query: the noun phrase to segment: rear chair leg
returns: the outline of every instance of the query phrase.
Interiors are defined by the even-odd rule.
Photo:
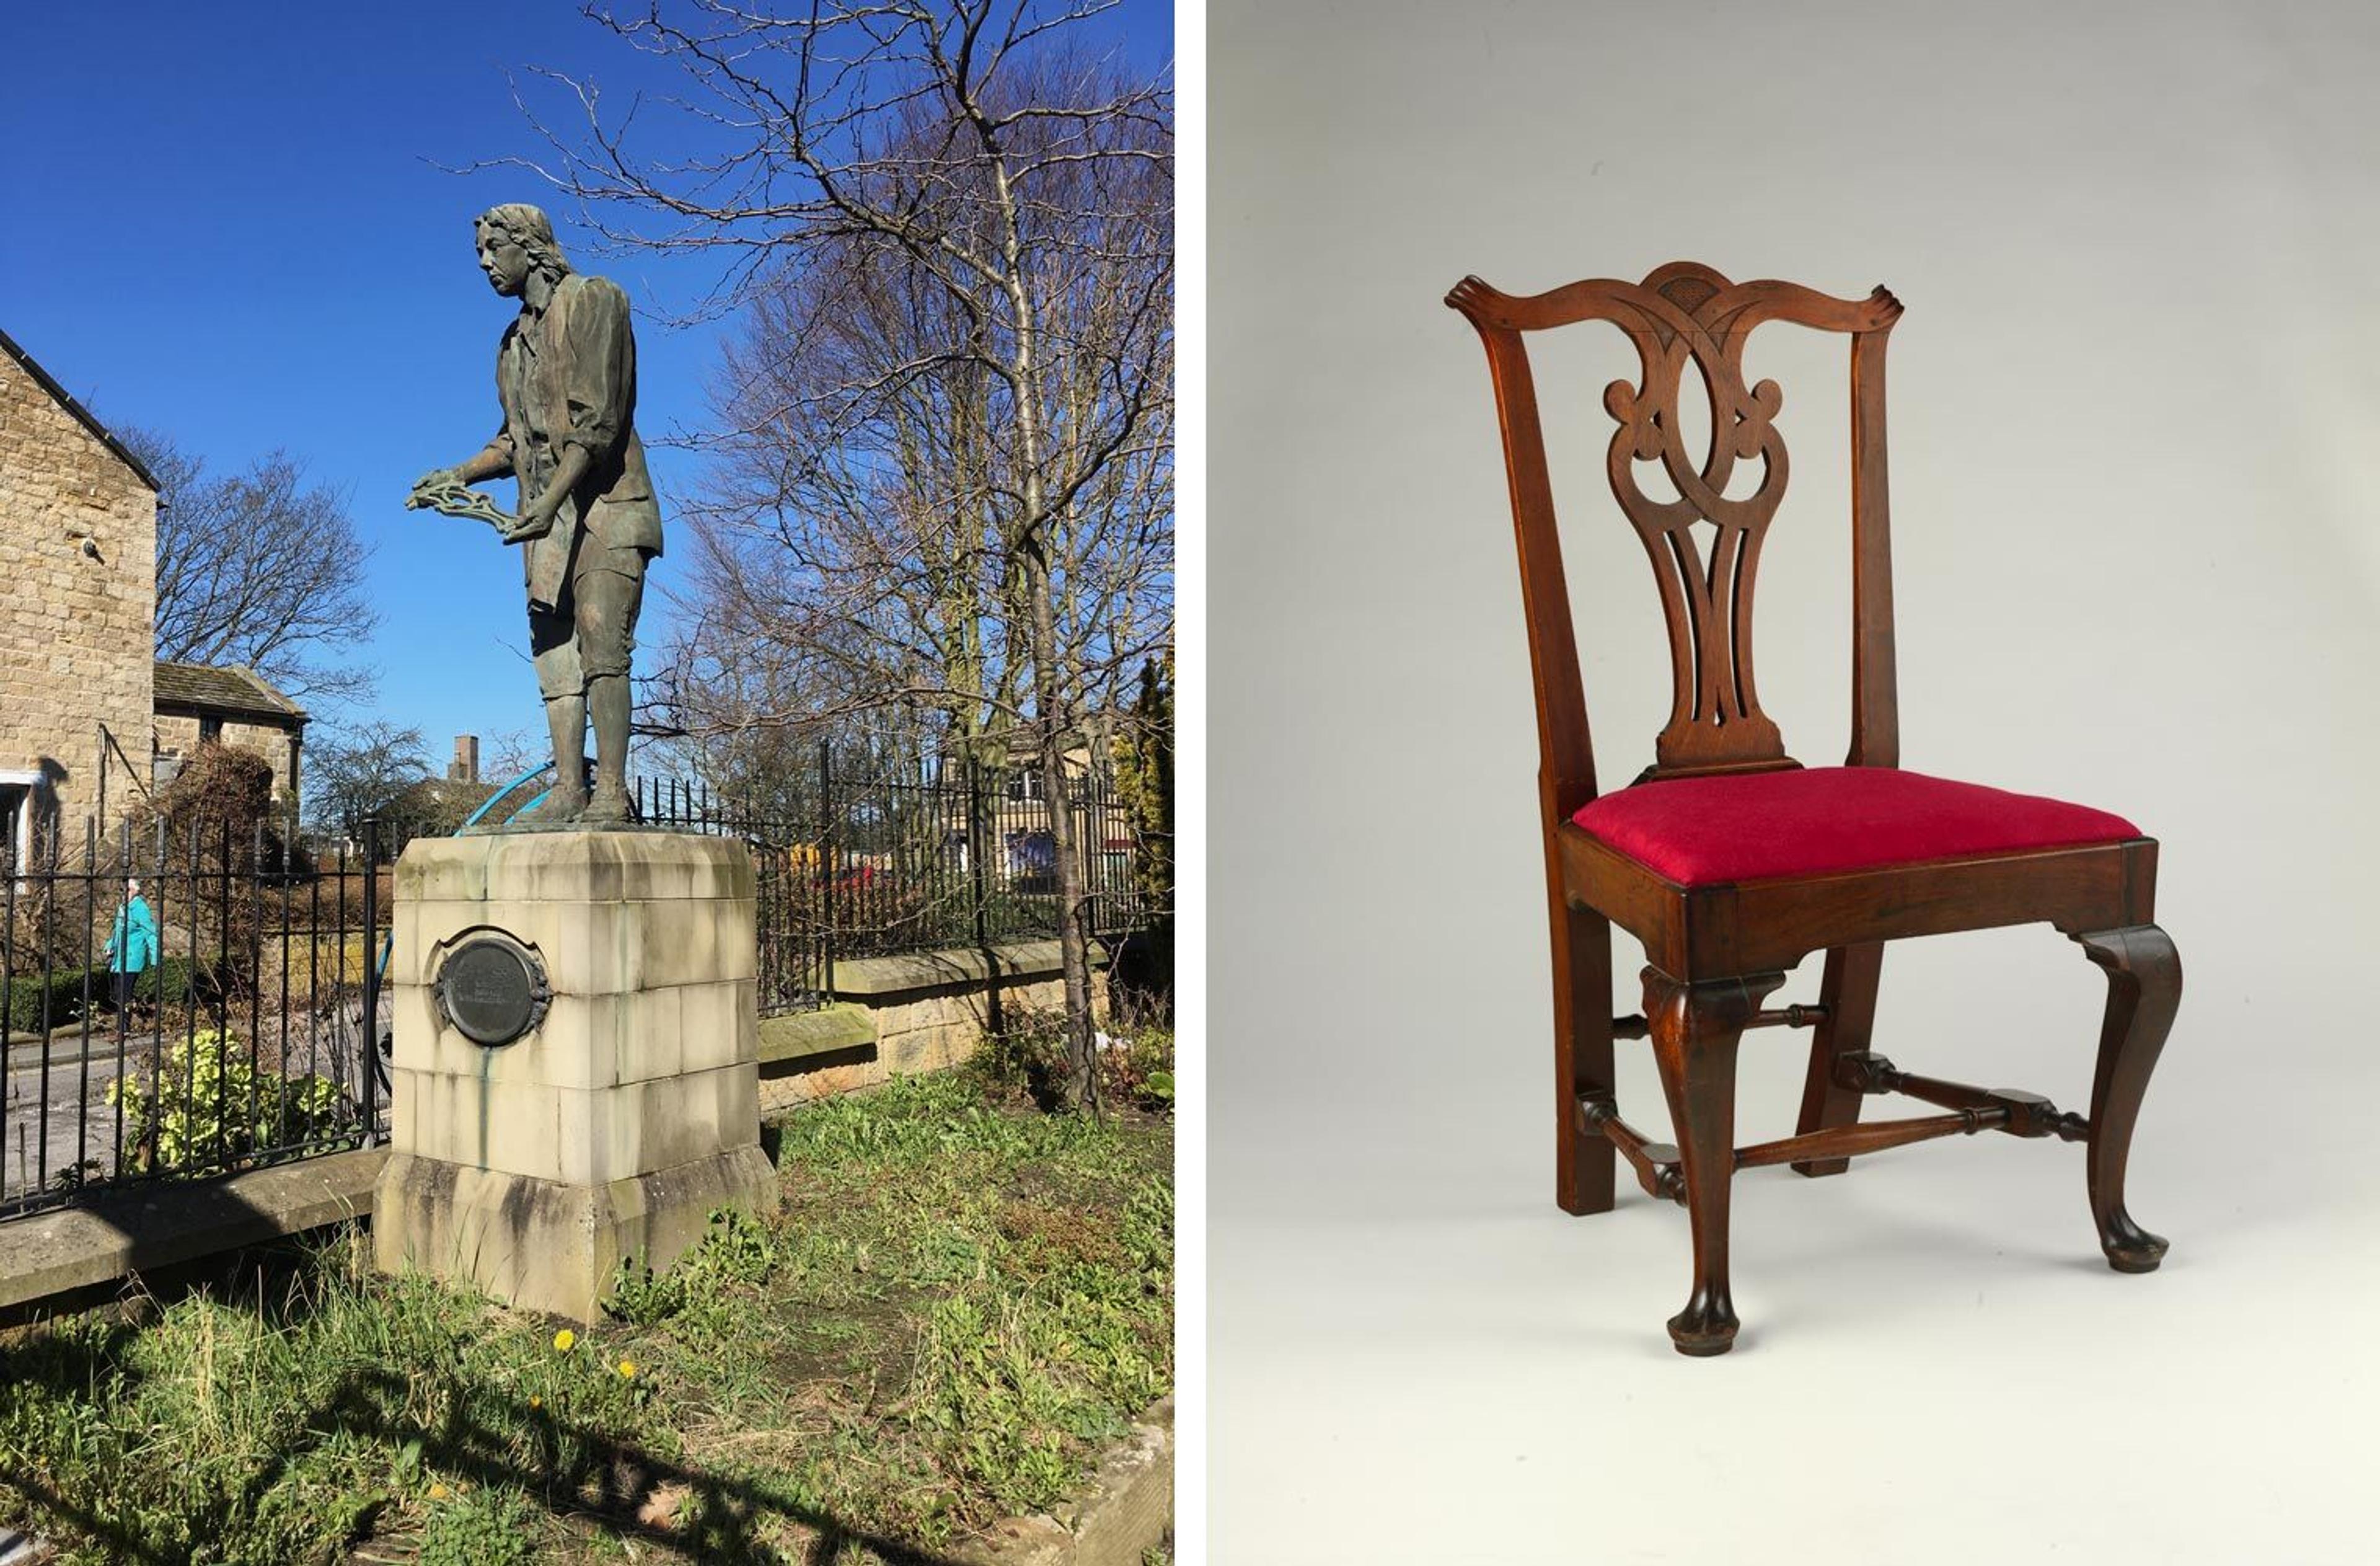
[[[1602,1133],[1582,1124],[1581,1098],[1610,1099],[1615,1090],[1610,939],[1608,920],[1584,906],[1557,897],[1553,906],[1552,939],[1557,1092],[1557,1201],[1563,1210],[1576,1216],[1607,1212],[1614,1208],[1617,1151]]]
[[[1694,1289],[1685,1308],[1667,1324],[1677,1351],[1695,1357],[1724,1354],[1730,1348],[1740,1327],[1731,1302],[1729,1270],[1729,1212],[1734,1160],[1733,1117],[1737,1047],[1742,1030],[1756,1012],[1763,997],[1784,982],[1781,972],[1684,985],[1648,966],[1644,973],[1645,1017],[1677,1138],[1693,1233]]]
[[[2108,975],[2109,990],[2091,1102],[2086,1178],[2092,1211],[2107,1261],[2118,1271],[2138,1273],[2155,1270],[2168,1248],[2168,1241],[2139,1227],[2125,1209],[2124,1190],[2129,1151],[2142,1099],[2175,1015],[2183,980],[2178,952],[2168,935],[2154,924],[2072,936]]]
[[[1852,1126],[1859,1121],[1863,1094],[1857,1087],[1842,1086],[1835,1075],[1840,1056],[1869,1050],[1884,945],[1877,941],[1828,950],[1817,1002],[1826,1014],[1814,1033],[1797,1135]],[[1814,1177],[1843,1173],[1851,1165],[1848,1157],[1800,1161],[1790,1166],[1799,1174]]]

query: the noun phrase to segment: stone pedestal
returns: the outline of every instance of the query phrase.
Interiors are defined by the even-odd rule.
[[[395,869],[395,944],[384,996],[394,1019],[393,1154],[375,1189],[375,1259],[385,1271],[411,1267],[473,1283],[511,1303],[592,1321],[624,1256],[640,1256],[661,1269],[702,1235],[713,1207],[763,1208],[775,1200],[774,1173],[759,1147],[754,871],[741,843],[668,832],[588,832],[420,839],[409,846]],[[494,931],[529,953],[552,993],[533,1028],[507,1043],[475,1043],[440,1003],[438,977],[450,954]]]

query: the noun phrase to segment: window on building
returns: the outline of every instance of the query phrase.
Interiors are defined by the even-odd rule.
[[[201,743],[219,743],[222,737],[223,721],[220,717],[203,716],[200,720],[199,736]]]
[[[30,866],[41,786],[36,773],[0,774],[0,870],[21,874]]]
[[[25,807],[30,792],[27,785],[15,783],[0,783],[0,868],[14,870],[19,868],[19,845],[24,831]]]

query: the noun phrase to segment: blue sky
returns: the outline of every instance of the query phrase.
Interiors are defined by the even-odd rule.
[[[597,254],[530,173],[441,171],[544,147],[515,106],[508,78],[536,65],[597,79],[611,103],[672,77],[558,0],[461,3],[194,6],[143,0],[102,7],[33,6],[9,20],[7,91],[0,96],[0,326],[104,421],[155,428],[221,472],[283,447],[348,495],[350,515],[375,552],[368,569],[382,623],[361,656],[381,671],[376,714],[421,730],[439,762],[458,732],[494,737],[540,722],[527,662],[518,562],[484,526],[402,509],[412,478],[473,453],[494,426],[493,348],[514,306],[492,295],[474,262],[469,219],[493,202],[520,199],[549,206],[576,265],[618,279],[639,305],[639,419],[665,508],[696,480],[701,457],[656,444],[700,427],[722,323],[673,330],[653,316],[685,311],[716,277],[710,263]],[[1156,70],[1172,56],[1172,12],[1167,0],[1129,0],[1076,35],[1114,42],[1135,67]],[[656,564],[639,641],[657,642],[667,626],[672,561]]]

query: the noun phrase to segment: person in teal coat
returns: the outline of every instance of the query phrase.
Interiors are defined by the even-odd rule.
[[[125,902],[117,913],[105,952],[114,978],[114,999],[119,1015],[128,1009],[139,977],[156,962],[160,932],[153,914],[140,894],[140,882],[136,879],[127,879]]]

